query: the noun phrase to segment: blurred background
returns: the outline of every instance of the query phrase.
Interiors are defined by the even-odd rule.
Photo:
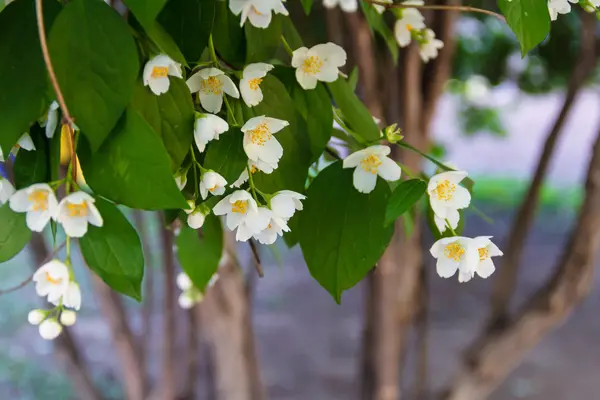
[[[132,382],[143,382],[144,398],[165,399],[158,385],[162,375],[165,335],[175,335],[173,355],[181,369],[174,372],[177,398],[244,400],[264,397],[280,400],[384,399],[365,392],[364,351],[372,287],[366,281],[345,293],[340,306],[311,278],[297,246],[289,250],[283,241],[259,250],[266,277],[257,278],[249,247],[236,247],[243,274],[229,282],[227,273],[192,312],[171,308],[178,289],[166,286],[165,265],[170,241],[165,241],[160,216],[150,213],[132,215],[146,243],[145,299],[142,305],[110,293],[106,287],[81,267],[77,271],[83,294],[83,306],[76,325],[56,342],[44,342],[26,320],[27,311],[40,306],[32,284],[0,297],[0,399],[136,399]],[[306,44],[333,40],[351,52],[351,65],[358,65],[358,92],[377,117],[399,123],[408,139],[413,135],[406,117],[389,109],[406,107],[407,98],[424,98],[423,102],[435,103],[431,117],[420,125],[421,148],[469,172],[475,183],[474,204],[486,217],[475,211],[466,211],[465,236],[491,235],[506,252],[508,235],[523,215],[518,214],[544,148],[550,153],[533,209],[529,213],[532,223],[520,244],[523,249],[510,310],[524,303],[553,275],[582,201],[584,180],[600,121],[595,50],[597,46],[595,16],[574,11],[552,23],[551,36],[523,59],[510,28],[494,17],[462,13],[426,13],[428,23],[445,43],[445,50],[435,62],[420,66],[417,76],[409,66],[411,49],[401,49],[396,68],[382,36],[375,34],[366,49],[360,35],[372,36],[360,13],[344,14],[338,9],[326,11],[315,1],[309,23],[298,1],[288,1],[287,5]],[[422,294],[413,314],[415,325],[405,330],[400,372],[403,399],[439,398],[461,369],[466,349],[481,332],[490,312],[490,294],[499,271],[488,280],[475,279],[467,284],[439,278],[428,250],[434,240],[423,224],[423,233],[419,238],[423,269],[416,281]],[[489,398],[544,400],[597,398],[599,393],[600,339],[600,294],[593,289],[562,325],[562,321],[529,352],[507,378],[501,380]],[[30,276],[44,247],[39,242],[0,268],[1,289],[12,287]],[[253,395],[221,394],[223,380],[234,386],[240,380],[252,380]],[[223,370],[222,357],[238,360],[248,368]],[[469,4],[495,10],[495,3],[477,1]],[[441,79],[440,91],[432,97],[426,93]],[[243,343],[230,345],[231,354],[224,354],[229,339]],[[432,165],[424,162],[424,172],[433,172]],[[369,86],[373,74],[378,75],[374,88]],[[140,365],[144,365],[147,377],[140,377]],[[584,44],[582,32],[593,38]],[[165,310],[174,311],[165,321]],[[364,59],[372,54],[371,65]]]

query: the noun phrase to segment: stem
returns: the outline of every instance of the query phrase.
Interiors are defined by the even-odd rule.
[[[348,128],[348,127],[342,120],[337,113],[334,107],[333,109],[333,113],[334,119],[347,134],[353,137],[356,141],[362,145],[366,145],[364,139],[355,133],[355,132]]]
[[[249,167],[250,166],[245,167],[247,168],[249,178],[249,182],[250,186],[254,199],[258,202],[258,198],[256,192],[254,183],[252,173]]]
[[[224,94],[223,97],[227,110],[230,115],[234,126],[239,126],[236,120],[232,109],[230,105],[226,96]]]
[[[452,11],[469,12],[478,13],[487,15],[492,16],[498,19],[503,22],[506,22],[505,18],[501,15],[492,11],[469,6],[447,5],[418,5],[398,3],[391,4],[382,2],[375,0],[364,0],[365,2],[370,4],[379,5],[386,8],[402,8],[400,9],[409,8],[420,9],[427,10],[427,9],[431,10]]]
[[[260,258],[257,247],[253,240],[254,239],[251,239],[248,241],[255,260],[255,268],[257,273],[260,278],[264,277],[264,271],[262,268],[262,266]]]
[[[196,160],[195,156],[194,151],[193,145],[190,145],[191,156],[193,161],[192,166],[194,172],[195,188],[195,198],[199,197],[198,196],[199,183],[198,178],[197,167],[199,164]]]
[[[451,225],[448,219],[445,219],[446,223],[447,226],[451,233],[455,236],[459,236],[454,230]]]
[[[429,155],[421,151],[415,147],[403,141],[401,141],[396,143],[397,145],[408,149],[418,154],[427,159],[446,171],[454,171],[456,170],[445,165],[436,159]]]
[[[411,178],[416,178],[416,176],[411,171],[408,167],[400,163],[398,163],[398,164],[403,172]]]
[[[281,40],[283,44],[284,48],[291,57],[293,56],[293,51],[291,48],[291,47],[285,38],[284,35],[281,35]]]
[[[212,62],[218,66],[219,64],[216,54],[213,41],[212,34],[209,37],[209,50],[211,58],[214,61]]]
[[[44,60],[49,77],[52,84],[59,104],[63,114],[63,118],[66,122],[68,126],[70,135],[69,136],[72,154],[71,155],[72,161],[76,156],[75,146],[73,136],[73,119],[69,112],[61,90],[59,86],[51,60],[48,48],[43,17],[43,9],[42,0],[36,0],[36,15],[40,44]],[[73,181],[76,181],[77,172],[76,166],[71,169]]]

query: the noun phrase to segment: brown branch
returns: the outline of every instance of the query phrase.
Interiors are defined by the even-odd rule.
[[[43,9],[42,0],[36,0],[36,14],[40,45],[46,67],[47,70],[63,115],[63,119],[67,122],[70,134],[69,136],[71,149],[72,175],[72,180],[76,183],[77,173],[76,150],[75,146],[73,126],[74,121],[69,112],[61,90],[53,67],[48,48],[46,34],[45,25],[43,15]]]
[[[264,270],[263,270],[261,261],[259,253],[255,243],[251,238],[248,242],[250,246],[254,258],[255,264],[255,268],[257,273],[260,278],[264,278]]]
[[[464,362],[457,378],[446,392],[443,399],[450,400],[481,399],[487,398],[492,391],[540,340],[567,317],[573,309],[589,292],[594,281],[593,275],[597,254],[600,247],[600,129],[593,148],[585,186],[585,198],[575,225],[552,277],[532,297],[509,323],[495,331],[482,333],[476,341],[477,344]]]
[[[547,137],[533,177],[527,192],[519,207],[508,235],[508,241],[505,247],[505,255],[495,278],[492,292],[490,318],[488,322],[488,329],[493,329],[507,320],[509,312],[509,306],[514,290],[519,268],[519,264],[526,240],[534,218],[536,209],[544,180],[557,143],[569,114],[581,89],[593,70],[596,63],[595,50],[596,43],[595,34],[595,16],[587,13],[582,13],[581,42],[578,57],[568,84],[562,107]]]
[[[399,3],[395,3],[391,4],[378,1],[374,0],[362,0],[368,3],[381,6],[387,8],[413,8],[423,10],[455,11],[460,12],[467,12],[478,13],[487,15],[492,16],[498,19],[503,22],[506,22],[505,18],[502,15],[492,11],[470,6],[446,5],[416,5]]]
[[[415,398],[420,400],[426,398],[428,382],[428,372],[429,344],[428,340],[429,330],[428,316],[429,310],[429,291],[428,284],[427,269],[422,266],[420,280],[420,302],[421,308],[415,322],[416,323],[417,335],[419,342],[419,350],[417,365],[417,374],[415,386]]]
[[[163,222],[161,230],[163,262],[165,274],[164,277],[164,292],[163,333],[164,331],[163,343],[162,388],[162,399],[174,399],[176,394],[176,387],[174,376],[174,372],[176,368],[175,353],[175,329],[176,321],[175,314],[176,310],[175,293],[175,269],[173,249],[173,234],[171,230],[165,227]]]

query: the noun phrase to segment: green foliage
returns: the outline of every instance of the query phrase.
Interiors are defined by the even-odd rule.
[[[257,62],[265,62],[272,58],[280,47],[282,30],[282,21],[284,17],[280,15],[275,15],[267,29],[257,28],[250,24],[246,23],[244,27],[247,45],[246,52],[247,52],[246,61],[247,64]]]
[[[507,23],[515,34],[521,46],[522,57],[547,37],[550,29],[550,18],[548,8],[548,4],[546,0],[522,0],[518,1],[504,0],[498,0],[498,6],[506,18]]]
[[[57,18],[52,28],[49,39],[49,48],[57,78],[69,110],[89,142],[93,151],[97,150],[112,130],[130,101],[139,71],[139,63],[135,43],[127,25],[121,17],[105,3],[97,0],[73,0],[67,4]]]
[[[365,2],[360,2],[361,7],[372,33],[374,31],[381,36],[381,37],[385,42],[395,63],[397,62],[399,54],[398,45],[395,38],[394,33],[390,27],[385,23],[384,15],[378,13],[373,5]]]
[[[212,215],[208,215],[200,232],[192,229],[187,226],[182,226],[180,233],[176,240],[177,250],[177,256],[182,268],[197,288],[204,292],[206,286],[213,274],[217,271],[223,251],[223,233],[221,223],[218,217]]]
[[[223,176],[229,184],[233,183],[247,166],[248,160],[243,148],[243,134],[239,128],[233,127],[226,132],[220,135],[219,140],[213,141],[209,144],[206,151],[203,165],[207,169],[213,170]]]
[[[137,19],[143,23],[151,23],[157,16],[168,0],[124,0],[124,2],[129,9],[135,15]],[[180,0],[171,0],[170,3],[176,2]]]
[[[188,208],[183,196],[178,189],[171,173],[169,157],[158,136],[144,120],[134,109],[130,108],[122,117],[108,139],[97,152],[93,154],[83,146],[79,146],[81,166],[87,182],[94,192],[107,198],[118,204],[122,204],[133,208],[153,210],[157,209],[180,208]]]
[[[7,155],[23,133],[29,131],[29,125],[41,115],[47,105],[45,96],[48,85],[47,76],[39,42],[39,37],[36,22],[35,4],[33,0],[16,0],[0,13],[0,109],[2,113],[0,120],[0,145],[3,152]],[[49,29],[61,8],[57,2],[52,1],[44,3],[44,19],[46,28]]]
[[[0,262],[4,262],[10,260],[22,250],[31,238],[32,233],[26,225],[26,216],[22,213],[16,213],[10,209],[9,204],[7,203],[0,207]]]
[[[246,40],[244,30],[240,25],[238,16],[233,15],[228,8],[228,1],[217,1],[215,17],[212,34],[215,48],[218,55],[228,63],[236,67],[243,67],[246,56]]]
[[[169,91],[159,96],[154,95],[148,87],[144,87],[140,81],[136,86],[132,101],[132,106],[145,120],[160,137],[169,155],[172,170],[176,171],[183,161],[189,150],[193,138],[194,108],[188,87],[183,80],[171,76]]]
[[[402,182],[395,188],[386,207],[385,220],[384,226],[392,225],[396,219],[401,216],[415,205],[425,193],[427,189],[427,182],[420,179],[411,179]]]
[[[36,151],[28,151],[21,149],[17,155],[14,166],[14,180],[16,189],[27,187],[35,183],[44,183],[50,181],[49,146],[44,130],[35,124],[30,132]]]
[[[312,7],[313,1],[314,0],[301,0],[301,3],[306,15],[309,15]]]
[[[353,171],[349,169],[342,169],[341,163],[337,162],[328,167],[320,173],[309,188],[305,208],[300,215],[299,241],[308,267],[312,276],[340,303],[342,292],[354,286],[372,269],[391,239],[394,227],[384,228],[384,216],[390,192],[388,185],[381,180],[378,181],[375,190],[368,195],[359,193],[353,186],[352,179]]]
[[[116,291],[140,301],[142,297],[141,287],[144,271],[144,257],[140,240],[134,228],[116,206],[101,199],[97,199],[95,203],[104,221],[103,227],[88,226],[88,232],[79,241],[82,254],[88,266],[108,285]]]

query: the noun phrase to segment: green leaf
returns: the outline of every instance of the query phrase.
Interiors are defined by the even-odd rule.
[[[185,199],[176,186],[170,167],[170,161],[167,153],[158,136],[137,112],[130,108],[123,116],[109,137],[98,151],[93,154],[83,146],[79,147],[81,167],[88,184],[96,194],[106,197],[118,204],[122,204],[132,208],[153,210],[175,208],[183,209],[188,207]]]
[[[282,27],[283,29],[283,35],[291,48],[294,50],[299,48],[303,46],[303,41],[296,28],[291,18],[284,18]]]
[[[109,286],[114,290],[140,301],[142,297],[141,287],[144,271],[144,257],[141,242],[135,229],[116,206],[102,199],[96,199],[95,203],[104,221],[103,227],[88,225],[88,231],[79,241],[82,254],[89,268],[93,271]]]
[[[50,33],[49,48],[58,81],[71,115],[75,118],[77,125],[89,141],[93,151],[97,150],[116,124],[131,99],[139,70],[139,63],[136,46],[128,26],[119,14],[102,1],[92,0],[73,0],[68,3],[57,18]]]
[[[164,6],[167,0],[124,0],[124,2],[130,10],[141,23],[145,24],[153,22],[161,10]],[[173,0],[170,2],[177,2],[181,0]]]
[[[383,180],[379,179],[375,188],[370,194],[361,194],[353,187],[353,169],[342,169],[341,162],[336,162],[322,171],[316,178],[309,188],[303,210],[300,215],[300,226],[299,239],[306,263],[312,276],[340,303],[342,292],[354,286],[374,267],[390,241],[394,230],[393,226],[383,228],[385,209],[390,193],[389,187]]]
[[[314,0],[301,0],[301,3],[306,15],[308,16],[310,13],[312,7],[313,1]]]
[[[385,222],[385,226],[391,225],[396,219],[402,215],[417,203],[426,191],[427,187],[427,183],[420,179],[410,179],[399,184],[393,192],[386,207]]]
[[[240,16],[233,15],[229,10],[227,1],[217,1],[215,17],[212,33],[215,48],[218,55],[229,64],[235,67],[243,67],[245,62],[246,54],[246,40],[244,30],[240,25]]]
[[[0,146],[6,156],[24,132],[28,132],[30,124],[34,121],[43,113],[46,106],[45,96],[48,85],[47,74],[41,51],[36,21],[35,5],[33,0],[18,0],[13,2],[4,9],[0,15],[0,109],[2,113],[0,120]],[[46,1],[43,8],[46,29],[48,30],[61,9],[57,1]]]
[[[246,52],[247,50],[246,63],[265,62],[272,58],[280,47],[282,30],[282,19],[285,18],[281,15],[273,15],[272,21],[266,29],[254,27],[251,23],[246,23],[244,26],[247,44]]]
[[[189,150],[193,140],[194,108],[188,87],[182,79],[171,77],[169,91],[159,96],[154,95],[151,91],[140,82],[136,86],[132,102],[132,106],[145,120],[159,136],[170,157],[172,171],[176,171],[183,161]]]
[[[521,49],[521,53],[523,57],[538,44],[545,39],[549,32],[550,28],[550,20],[547,0],[522,0],[518,1],[504,0],[498,0],[498,6],[506,18],[506,21],[516,36],[520,44]]]
[[[228,131],[220,135],[218,140],[212,141],[208,144],[203,164],[204,168],[213,170],[223,176],[229,185],[238,179],[240,175],[247,166],[248,160],[243,148],[243,134],[239,128],[235,127],[231,127]]]
[[[44,129],[35,124],[32,128],[30,133],[33,142],[36,148],[33,152],[20,149],[17,155],[14,166],[14,180],[16,189],[21,189],[36,183],[50,182],[49,148]]]
[[[372,115],[355,94],[346,80],[339,78],[334,82],[328,83],[328,87],[332,94],[337,105],[342,111],[344,117],[354,132],[368,141],[377,140],[380,136],[380,131],[373,119]]]
[[[284,120],[289,122],[289,126],[274,135],[283,147],[283,155],[276,170],[269,174],[260,173],[255,175],[254,180],[259,189],[267,193],[273,193],[279,190],[287,189],[302,192],[311,163],[310,142],[309,136],[301,133],[303,129],[301,125],[305,123],[297,112],[295,106],[283,84],[272,74],[268,74],[260,85],[265,97],[260,104],[252,108],[244,108],[246,119],[261,115]]]
[[[147,35],[162,52],[166,54],[175,61],[187,66],[186,59],[172,37],[164,29],[158,22],[155,21],[142,26]]]
[[[0,262],[4,262],[11,259],[19,253],[31,239],[32,234],[30,230],[26,225],[26,217],[25,213],[16,213],[10,209],[9,204],[7,203],[0,207]]]
[[[192,62],[198,61],[207,45],[212,28],[215,14],[215,4],[216,0],[172,0],[168,2],[159,15],[157,20],[165,30],[173,39],[185,57],[187,61]]]
[[[355,66],[351,71],[349,75],[348,82],[349,85],[352,90],[355,91],[357,87],[359,76],[359,72],[358,67]]]
[[[383,14],[379,14],[373,5],[365,2],[360,2],[364,14],[372,33],[373,30],[379,34],[386,43],[386,44],[394,62],[397,63],[399,52],[399,48],[395,38],[394,33],[386,23]]]
[[[176,240],[177,250],[177,256],[183,270],[199,290],[204,291],[207,284],[212,276],[218,269],[223,250],[223,232],[219,218],[210,213],[206,218],[200,236],[199,232],[190,228],[185,223],[181,228],[180,233]]]

